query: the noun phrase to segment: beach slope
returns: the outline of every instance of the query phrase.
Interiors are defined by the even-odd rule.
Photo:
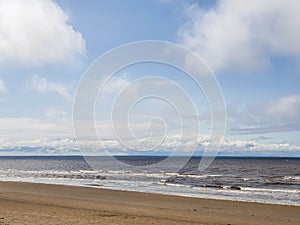
[[[95,188],[40,184],[13,182],[0,182],[0,224],[103,224],[107,225],[112,224],[145,224],[162,225],[207,224],[230,225],[255,224],[270,225],[278,224],[293,225],[300,224],[300,207],[296,206],[290,206],[217,200],[213,200],[144,193],[108,190]]]

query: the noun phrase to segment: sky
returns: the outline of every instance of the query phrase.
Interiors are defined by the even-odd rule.
[[[160,0],[142,1],[138,0],[116,1],[27,0],[0,0],[0,155],[78,155],[81,149],[86,154],[100,154],[104,151],[108,151],[112,154],[169,154],[178,148],[180,153],[184,154],[196,144],[196,150],[201,154],[210,143],[211,123],[210,105],[205,97],[205,93],[190,80],[185,73],[175,68],[157,63],[142,63],[129,66],[117,72],[104,88],[95,105],[95,124],[99,140],[92,140],[88,138],[83,142],[84,150],[77,147],[72,122],[73,103],[77,88],[88,67],[98,58],[113,48],[132,42],[147,40],[155,40],[166,41],[180,45],[196,53],[212,70],[222,91],[226,108],[227,121],[223,143],[219,150],[219,155],[242,156],[300,156],[300,32],[299,28],[300,14],[300,2],[296,0],[283,1],[277,0],[252,1],[222,0],[217,1],[199,0]],[[163,78],[149,81],[141,80],[137,85],[138,89],[132,99],[153,92],[160,96],[169,96],[171,100],[188,108],[182,94],[178,94],[167,82],[171,81],[181,87],[195,107],[195,112],[188,111],[179,115],[171,104],[161,99],[148,98],[141,101],[132,108],[129,124],[118,120],[122,144],[117,137],[111,115],[115,101],[123,89],[136,83],[138,79],[156,76]],[[200,122],[196,140],[194,131],[195,118]],[[132,135],[122,132],[122,128],[129,125]]]

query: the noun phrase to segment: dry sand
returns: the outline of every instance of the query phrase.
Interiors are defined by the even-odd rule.
[[[212,200],[145,193],[119,191],[82,187],[11,182],[0,182],[0,224],[62,224],[66,225],[71,224],[103,224],[107,225],[114,224],[151,224],[156,225],[210,224],[235,225],[250,224],[273,225],[277,224],[284,225],[300,225],[300,207],[279,205],[217,200]]]

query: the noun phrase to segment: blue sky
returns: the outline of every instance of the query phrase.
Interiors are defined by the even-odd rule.
[[[300,18],[298,11],[300,5],[296,0],[287,2],[266,0],[243,3],[230,0],[208,1],[181,1],[171,0],[135,1],[90,1],[50,0],[22,2],[17,0],[9,1],[0,1],[0,154],[78,154],[74,140],[72,121],[72,112],[73,98],[80,80],[88,66],[104,53],[122,44],[144,40],[158,40],[174,42],[194,51],[207,63],[214,72],[223,92],[227,110],[227,127],[223,146],[220,150],[221,155],[269,155],[300,156],[300,94],[299,90],[300,74],[300,32],[297,28]],[[183,73],[167,66],[151,64],[143,64],[127,68],[119,72],[114,80],[109,83],[103,96],[103,101],[96,104],[97,129],[104,134],[105,148],[117,153],[126,154],[131,153],[116,141],[112,131],[109,114],[113,100],[119,91],[140,77],[159,75],[177,83],[184,88],[196,103],[200,125],[203,129],[198,140],[199,151],[208,142],[209,124],[207,115],[208,105],[202,92],[189,81]],[[164,144],[150,153],[159,154],[170,153],[179,142],[189,143],[184,139],[178,138],[176,117],[170,115],[175,113],[164,103],[152,99],[137,106],[134,113],[135,117],[131,124],[137,137],[135,141],[136,151],[146,148],[139,145],[139,138],[145,138],[149,134],[148,125],[152,115],[164,117],[170,130]],[[87,140],[86,149],[100,148]],[[155,124],[156,130],[160,130],[161,124]]]

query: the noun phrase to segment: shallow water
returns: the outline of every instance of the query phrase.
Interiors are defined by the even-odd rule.
[[[93,157],[87,158],[93,168],[80,156],[70,157],[0,157],[0,180],[5,181],[18,181],[73,185],[122,190],[162,193],[205,198],[249,201],[282,204],[300,205],[300,158],[216,158],[210,166],[205,170],[200,172],[198,169],[200,158],[195,157],[189,160],[185,166],[178,171],[178,165],[184,164],[186,158],[176,157],[172,158],[165,164],[158,164],[165,158],[161,157],[144,157],[140,156],[118,157],[119,162],[108,157]]]

